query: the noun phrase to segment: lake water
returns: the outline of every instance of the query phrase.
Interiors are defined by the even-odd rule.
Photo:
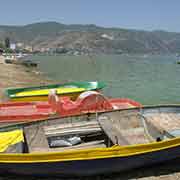
[[[151,56],[147,55],[102,55],[100,56],[93,56],[89,57],[85,56],[34,56],[33,59],[39,61],[39,67],[40,71],[44,72],[48,77],[56,80],[60,82],[69,81],[101,81],[105,82],[108,86],[103,91],[106,96],[117,97],[124,97],[131,98],[142,103],[146,105],[149,104],[175,104],[180,103],[180,65],[176,64],[177,59],[174,55],[169,56],[155,55]]]

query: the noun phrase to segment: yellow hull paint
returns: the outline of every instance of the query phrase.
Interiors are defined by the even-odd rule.
[[[46,95],[42,96],[33,96],[19,97],[14,97],[10,99],[10,101],[17,102],[21,102],[36,101],[48,101],[48,96]],[[67,96],[71,98],[73,100],[75,100],[81,93],[82,92],[78,92],[74,93],[70,93],[58,95],[60,97]]]
[[[125,157],[144,154],[147,153],[151,153],[159,151],[176,147],[180,147],[180,138],[174,138],[174,139],[162,141],[160,142],[155,142],[147,144],[136,145],[120,146],[114,146],[110,148],[96,148],[85,150],[76,150],[61,152],[53,152],[41,153],[21,154],[0,154],[0,163],[27,163],[48,162],[61,162],[65,161],[86,160],[101,159],[105,158],[124,157]]]
[[[49,92],[50,94],[51,89],[44,89],[40,90],[36,90],[28,91],[20,92],[15,94],[15,97],[20,97],[35,96],[44,96],[42,95],[48,96]],[[54,89],[57,91],[57,94],[63,94],[74,93],[81,92],[85,91],[85,88],[58,88]]]

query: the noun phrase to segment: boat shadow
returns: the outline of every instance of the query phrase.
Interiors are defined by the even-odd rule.
[[[126,171],[122,173],[116,173],[105,175],[94,176],[84,177],[54,177],[35,177],[29,176],[7,175],[0,176],[0,180],[25,180],[23,179],[30,180],[75,180],[120,180],[127,180],[134,179],[132,180],[139,179],[148,180],[152,178],[154,180],[163,178],[159,176],[165,176],[168,180],[171,179],[173,180],[174,179],[178,177],[180,177],[180,168],[179,163],[180,165],[180,159],[175,159],[177,160],[172,160],[165,163],[157,164],[152,166],[148,166],[141,168],[135,169],[130,171]],[[178,175],[174,175],[177,173],[178,173]]]

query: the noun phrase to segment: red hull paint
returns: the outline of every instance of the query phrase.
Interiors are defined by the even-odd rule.
[[[131,107],[139,107],[142,105],[141,104],[132,100],[128,99],[119,98],[109,99],[106,98],[101,94],[97,92],[87,92],[83,93],[78,97],[76,101],[69,100],[71,99],[67,97],[58,98],[56,95],[52,94],[49,95],[49,101],[47,102],[14,102],[4,103],[0,104],[0,122],[6,122],[4,123],[11,122],[35,121],[37,120],[50,117],[52,115],[57,113],[60,117],[64,117],[72,115],[77,115],[85,113],[91,113],[95,112],[106,111],[116,109],[123,109]]]
[[[50,115],[55,114],[51,106],[48,102],[18,102],[12,103],[14,102],[10,102],[8,103],[4,103],[0,104],[0,122],[16,122],[27,121],[31,121],[40,119],[44,118],[48,118]]]
[[[75,100],[77,101],[73,101],[68,97],[61,97],[59,100],[58,97],[56,95],[52,94],[49,95],[49,102],[54,110],[55,111],[60,114],[61,117],[64,117],[72,115],[77,115],[87,113],[93,113],[98,112],[107,111],[115,109],[124,109],[132,107],[141,107],[141,104],[130,99],[124,98],[118,98],[108,99],[98,92],[92,91],[87,91],[83,93]]]

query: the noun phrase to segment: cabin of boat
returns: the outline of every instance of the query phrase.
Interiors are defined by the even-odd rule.
[[[3,156],[3,154],[0,155],[0,170],[5,162],[11,167],[10,171],[21,174],[45,174],[50,175],[54,174],[67,175],[90,175],[117,172],[161,162],[180,157],[180,106],[156,106],[154,107],[147,107],[113,111],[96,114],[88,114],[84,115],[51,120],[39,122],[34,122],[23,125],[23,130],[24,142],[21,151],[16,146],[16,152],[13,150],[12,146],[4,151],[6,153],[16,153],[12,155],[10,155],[13,160],[6,160]],[[23,163],[22,169],[13,166],[14,161],[18,165]],[[15,154],[21,152],[23,154]],[[23,166],[26,169],[23,171]]]

